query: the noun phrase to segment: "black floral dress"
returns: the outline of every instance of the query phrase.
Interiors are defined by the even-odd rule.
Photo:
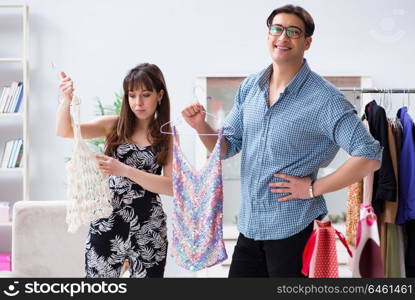
[[[146,277],[163,277],[168,245],[167,239],[166,216],[162,207],[159,195],[146,190],[136,183],[125,177],[110,176],[109,180],[112,198],[113,213],[107,218],[102,218],[91,223],[86,244],[85,260],[85,267],[86,277],[109,277],[114,278],[119,277],[124,260],[129,259],[131,277],[141,278]],[[143,147],[127,143],[117,147],[114,157],[128,165],[147,172],[160,175],[162,167],[155,162],[155,154],[151,146]]]

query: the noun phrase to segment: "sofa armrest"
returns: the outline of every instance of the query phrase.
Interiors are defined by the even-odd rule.
[[[88,228],[84,227],[80,228],[76,233],[68,233],[66,221],[66,208],[69,201],[20,201],[15,203],[13,211],[12,254],[12,271],[16,277],[84,277],[84,254]]]
[[[0,278],[11,278],[15,277],[13,272],[7,271],[0,271]]]

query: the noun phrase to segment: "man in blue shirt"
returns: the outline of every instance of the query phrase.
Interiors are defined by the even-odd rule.
[[[241,206],[238,221],[239,236],[232,259],[229,277],[301,277],[302,253],[313,227],[313,221],[328,213],[323,194],[341,189],[361,179],[369,173],[379,168],[382,151],[380,144],[371,136],[358,117],[354,108],[339,90],[310,69],[303,53],[310,48],[314,26],[313,18],[303,8],[289,5],[274,10],[267,19],[269,52],[273,63],[263,70],[246,78],[239,87],[232,110],[225,120],[221,157],[225,159],[241,152]],[[185,108],[182,113],[187,122],[200,133],[212,133],[216,132],[205,122],[204,107],[196,103]],[[334,158],[340,147],[350,154],[351,158],[332,174],[315,181],[319,168],[327,166]],[[216,142],[215,136],[199,136],[207,149],[212,151]]]

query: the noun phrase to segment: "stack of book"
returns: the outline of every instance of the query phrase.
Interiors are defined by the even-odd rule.
[[[1,163],[1,168],[17,168],[22,167],[23,146],[23,142],[22,139],[14,139],[16,140],[11,140],[6,143],[4,150],[3,157]]]
[[[14,82],[16,81],[12,82],[10,86],[8,86],[4,87],[1,93],[0,100],[0,113],[19,113],[22,106],[23,92],[23,83],[21,82]]]

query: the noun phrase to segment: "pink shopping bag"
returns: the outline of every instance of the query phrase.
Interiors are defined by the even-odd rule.
[[[356,246],[355,255],[353,259],[353,278],[373,278],[384,277],[384,270],[381,255],[379,233],[377,223],[377,218],[372,206],[369,204],[360,204],[360,221],[359,221],[356,239]]]

